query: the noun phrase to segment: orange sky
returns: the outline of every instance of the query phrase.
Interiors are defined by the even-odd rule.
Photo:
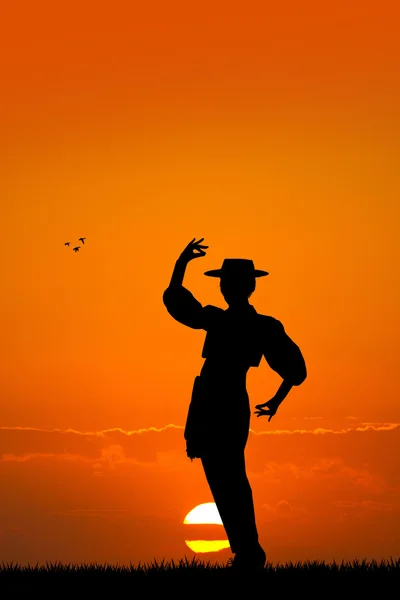
[[[195,8],[185,3],[146,3],[146,8],[132,8],[131,3],[34,3],[11,3],[0,26],[0,127],[4,142],[0,147],[2,245],[1,277],[0,414],[0,560],[37,562],[49,560],[131,562],[190,555],[183,518],[196,504],[212,501],[199,463],[186,460],[182,431],[194,376],[199,372],[204,332],[190,330],[173,321],[161,302],[175,259],[190,239],[204,237],[209,249],[206,258],[190,263],[185,284],[202,303],[225,306],[216,281],[202,276],[205,270],[219,267],[224,257],[248,257],[271,274],[259,282],[252,301],[258,311],[279,318],[305,355],[309,376],[301,387],[293,389],[273,421],[253,418],[247,458],[261,537],[270,561],[321,558],[383,557],[400,553],[400,484],[397,453],[400,430],[400,407],[397,387],[399,320],[399,133],[399,9],[394,3],[338,2],[286,2],[271,10],[263,3],[205,3]],[[281,381],[263,362],[247,376],[252,405],[268,400]],[[62,245],[83,235],[88,239],[78,254]]]

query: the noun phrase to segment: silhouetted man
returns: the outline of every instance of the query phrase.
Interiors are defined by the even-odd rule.
[[[207,246],[201,245],[202,239],[193,239],[185,248],[176,262],[170,283],[163,295],[163,301],[169,313],[179,322],[194,329],[203,329],[207,332],[202,354],[205,360],[200,374],[195,380],[185,428],[186,449],[189,459],[200,458],[214,499],[226,531],[234,558],[232,567],[242,569],[265,566],[266,555],[259,543],[251,488],[246,474],[244,453],[249,433],[250,417],[249,399],[246,388],[246,376],[250,367],[258,367],[263,354],[270,367],[280,375],[283,380],[275,396],[263,404],[257,405],[255,414],[272,418],[292,387],[300,385],[306,378],[306,367],[301,351],[286,333],[281,322],[272,317],[258,314],[248,299],[255,289],[256,278],[268,275],[266,271],[257,270],[250,259],[225,259],[221,269],[207,271],[204,275],[220,278],[220,289],[229,307],[227,311],[211,305],[202,306],[182,284],[187,264],[193,259],[205,256]]]

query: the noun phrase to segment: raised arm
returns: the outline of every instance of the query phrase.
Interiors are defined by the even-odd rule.
[[[164,292],[163,297],[163,301],[169,313],[175,319],[179,322],[194,329],[199,329],[204,328],[204,309],[200,302],[196,300],[189,290],[182,286],[187,265],[192,260],[206,255],[205,249],[209,247],[201,244],[204,239],[203,237],[196,242],[195,237],[185,248],[177,260],[172,274],[169,286]]]

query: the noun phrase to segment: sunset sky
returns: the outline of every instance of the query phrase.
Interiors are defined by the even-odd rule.
[[[261,541],[270,562],[318,559],[386,558],[400,555],[400,408],[398,384],[400,320],[399,239],[400,191],[400,9],[395,2],[354,1],[206,2],[21,2],[6,4],[0,24],[0,175],[1,179],[0,344],[0,561],[30,563],[47,561],[133,563],[194,556],[184,540],[225,539],[221,525],[184,525],[185,516],[197,505],[213,501],[199,462],[186,459],[183,430],[194,377],[199,373],[205,332],[186,328],[172,319],[161,301],[176,259],[190,239],[204,237],[208,255],[189,264],[185,284],[201,303],[226,307],[216,280],[202,274],[221,265],[225,257],[247,257],[271,275],[258,281],[251,302],[260,313],[277,317],[304,354],[309,374],[304,384],[293,389],[271,422],[253,415],[246,456]],[[251,407],[272,397],[282,379],[263,362],[247,376]],[[226,561],[229,549],[201,557]]]

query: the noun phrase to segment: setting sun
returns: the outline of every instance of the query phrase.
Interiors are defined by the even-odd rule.
[[[215,525],[220,526],[223,524],[217,508],[214,502],[209,502],[200,504],[191,510],[186,516],[183,523],[190,526],[197,525]],[[185,540],[186,545],[195,553],[207,553],[216,552],[230,547],[229,541],[226,539],[213,539],[207,540],[201,539],[199,540]],[[199,530],[196,527],[196,532]]]
[[[229,540],[187,540],[186,543],[191,550],[196,553],[207,553],[216,552],[230,547]]]
[[[207,503],[200,504],[191,510],[186,516],[184,520],[184,524],[211,524],[222,525],[222,521],[217,508],[214,502],[209,502]]]

